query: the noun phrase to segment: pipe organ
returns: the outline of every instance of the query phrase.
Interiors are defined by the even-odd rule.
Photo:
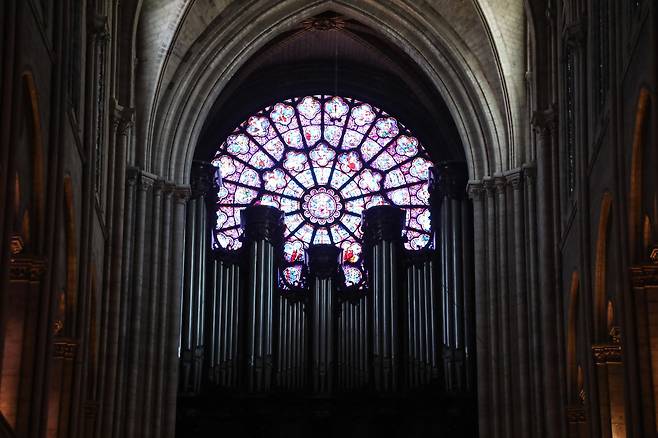
[[[354,392],[394,393],[426,388],[458,394],[474,394],[472,312],[473,294],[470,207],[465,197],[466,169],[460,163],[442,163],[433,169],[429,181],[433,243],[432,249],[416,251],[405,249],[403,231],[405,211],[389,204],[365,209],[362,218],[364,283],[347,286],[341,264],[342,249],[328,243],[306,247],[300,281],[293,287],[283,287],[279,277],[285,264],[281,249],[285,229],[282,210],[266,205],[252,205],[242,210],[240,219],[243,235],[241,248],[234,251],[206,250],[204,262],[193,256],[194,273],[205,268],[205,281],[193,280],[185,273],[184,302],[196,307],[187,313],[204,321],[183,321],[181,361],[186,381],[204,383],[184,386],[187,391],[214,388],[238,394],[301,393],[323,396]],[[213,222],[214,209],[212,196],[206,195],[206,212],[202,211],[200,199],[194,203],[194,226],[188,222],[188,230],[195,236],[203,231],[198,226]],[[192,354],[184,349],[199,348],[198,333],[204,333],[202,366],[184,363]],[[199,238],[192,238],[190,248],[198,248]]]

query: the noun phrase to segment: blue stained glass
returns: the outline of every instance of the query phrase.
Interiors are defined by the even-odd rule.
[[[275,169],[264,173],[263,180],[265,184],[265,189],[273,191],[278,191],[283,188],[287,185],[287,179],[285,174],[283,170],[279,169]]]
[[[249,118],[247,125],[246,131],[253,136],[258,137],[264,136],[268,133],[270,125],[270,121],[265,117],[254,117]]]
[[[340,169],[344,172],[349,174],[360,170],[362,166],[359,156],[356,152],[351,152],[347,153],[344,153],[339,156],[338,161],[340,164]]]
[[[307,126],[303,128],[304,133],[304,137],[308,146],[311,147],[321,138],[321,131],[320,126],[310,125],[312,126]]]
[[[328,142],[334,147],[338,146],[339,141],[342,134],[342,129],[337,126],[326,126],[324,132],[324,139]]]
[[[357,286],[361,281],[363,276],[360,270],[353,266],[348,265],[343,267],[343,270],[345,278],[345,282],[348,287],[353,286]]]
[[[407,248],[419,249],[428,246],[430,233],[429,196],[426,183],[431,165],[420,142],[395,119],[369,104],[337,96],[317,95],[279,102],[248,118],[222,144],[212,162],[219,170],[223,182],[219,187],[216,232],[217,244],[222,248],[232,250],[240,247],[239,210],[250,204],[272,205],[285,212],[286,238],[284,256],[289,263],[299,263],[304,250],[311,242],[338,244],[343,251],[346,278],[355,285],[362,281],[362,271],[353,264],[361,262],[361,213],[371,206],[392,204],[416,206],[407,210],[407,225],[413,228],[406,230]],[[284,278],[301,282],[301,266],[294,266],[283,272]]]
[[[283,154],[284,150],[284,146],[278,138],[274,138],[266,143],[264,146],[264,149],[277,160],[280,160]]]
[[[240,183],[254,187],[260,187],[260,179],[258,174],[255,170],[251,169],[245,169],[240,175],[239,181]]]
[[[356,107],[352,110],[352,117],[356,125],[361,126],[371,124],[375,117],[375,114],[371,106],[367,104],[363,104]]]
[[[285,242],[284,247],[284,257],[287,262],[292,263],[302,261],[304,252],[304,246],[303,242],[296,240]]]
[[[374,192],[380,190],[380,184],[382,177],[380,173],[365,169],[361,174],[358,183],[359,187],[366,192]]]
[[[295,112],[293,107],[282,103],[277,103],[274,107],[270,115],[271,119],[276,123],[283,125],[289,125],[294,117]]]
[[[399,132],[397,121],[391,117],[380,119],[376,122],[376,132],[379,137],[387,138],[391,138],[396,136]]]
[[[364,160],[369,161],[382,149],[380,145],[372,140],[368,139],[364,143],[361,149],[361,152],[363,156]]]
[[[294,148],[303,148],[303,144],[302,135],[298,130],[291,130],[281,134],[284,140],[287,145]]]
[[[288,170],[296,172],[300,172],[304,170],[307,166],[306,165],[308,159],[307,155],[301,152],[290,152],[286,154],[286,158],[283,163],[283,167]]]
[[[309,96],[303,98],[300,102],[297,107],[299,113],[308,119],[311,119],[320,112],[320,103],[316,98]]]
[[[271,167],[274,164],[270,158],[262,151],[257,151],[248,162],[257,169],[263,169]]]
[[[349,107],[345,101],[340,97],[334,97],[325,104],[325,109],[331,121],[336,121],[340,119],[348,113]]]
[[[326,166],[332,161],[335,156],[335,152],[326,145],[325,144],[321,144],[316,147],[310,151],[309,155],[311,159],[316,165],[321,166]]]
[[[346,150],[353,149],[359,146],[364,136],[358,132],[347,129],[345,133],[342,144],[342,149]]]
[[[284,269],[283,274],[286,282],[292,286],[297,286],[301,282],[302,272],[302,267],[298,265],[294,266],[291,266]]]

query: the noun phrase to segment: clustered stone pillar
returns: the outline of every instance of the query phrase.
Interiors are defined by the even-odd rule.
[[[308,249],[308,260],[310,273],[311,293],[310,299],[311,363],[311,378],[314,393],[329,393],[333,390],[335,358],[334,350],[335,328],[336,281],[339,266],[341,251],[338,247],[331,245],[311,245]]]
[[[253,205],[241,211],[241,218],[248,258],[248,277],[245,308],[246,334],[246,369],[244,382],[248,391],[253,392],[265,391],[271,388],[273,368],[274,320],[275,309],[278,305],[276,290],[276,249],[282,242],[284,225],[282,212],[274,207],[262,205]]]
[[[534,168],[523,167],[495,177],[469,183],[469,192],[473,207],[474,312],[465,312],[476,315],[475,330],[471,341],[477,349],[477,382],[479,429],[492,437],[525,436],[544,436],[541,412],[541,395],[544,388],[541,372],[530,366],[541,362],[540,354],[542,342],[536,327],[542,322],[538,313],[540,297],[538,293],[538,251],[534,239],[524,237],[536,234],[537,226],[534,219],[535,199]]]
[[[182,303],[181,362],[180,374],[181,378],[179,390],[180,394],[198,394],[201,388],[204,353],[204,341],[206,272],[206,261],[208,257],[209,239],[208,214],[206,208],[206,199],[213,186],[215,168],[208,163],[200,162],[193,162],[191,196],[188,202],[186,215],[185,262]]]
[[[473,291],[472,236],[470,232],[472,225],[470,202],[466,198],[467,168],[464,162],[442,162],[432,169],[430,185],[432,216],[432,224],[437,244],[440,269],[441,300],[442,304],[444,370],[446,387],[449,391],[464,392],[473,389],[473,370],[475,346],[473,312],[474,300]]]
[[[120,359],[111,369],[108,362],[99,379],[100,383],[111,377],[115,386],[103,386],[105,393],[99,406],[103,420],[111,414],[111,423],[97,432],[98,436],[152,437],[173,436],[174,430],[178,383],[181,298],[183,290],[183,269],[186,211],[189,188],[165,183],[154,175],[136,168],[128,168],[124,176],[126,180],[123,207],[121,261],[120,283],[113,283],[112,297],[116,295],[117,300],[106,304],[118,307],[109,313],[118,319],[105,331],[117,329],[116,335],[108,336],[102,354],[117,354]],[[87,412],[95,412],[96,404],[88,403]],[[66,357],[66,345],[62,344],[62,354]]]
[[[653,383],[658,370],[658,247],[654,247],[651,254],[651,264],[638,265],[631,268],[631,276],[633,287],[633,305],[635,312],[635,335],[637,339],[636,355],[638,363],[640,387],[643,402],[642,411],[642,418],[644,430],[654,430],[658,417],[658,387]]]
[[[389,392],[399,390],[401,370],[401,354],[400,308],[401,293],[398,275],[398,268],[401,248],[402,229],[406,215],[402,209],[392,206],[375,206],[366,210],[363,215],[364,244],[370,284],[371,302],[372,381],[374,389],[381,392]]]

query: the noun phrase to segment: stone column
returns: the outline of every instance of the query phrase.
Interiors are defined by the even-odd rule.
[[[391,392],[399,390],[401,369],[400,320],[401,304],[401,294],[399,282],[399,258],[401,247],[401,238],[405,217],[404,211],[394,206],[376,206],[366,210],[363,215],[364,244],[371,297],[372,364],[374,389],[380,392]]]
[[[485,189],[481,183],[473,183],[468,186],[473,205],[473,225],[474,257],[475,263],[474,267],[475,305],[475,347],[478,357],[477,366],[478,425],[480,432],[480,436],[488,436],[491,426],[492,411],[491,407],[492,393],[492,381],[494,377],[488,362],[491,356],[490,348],[491,342],[489,338],[493,335],[489,329],[489,295],[487,292],[486,257],[485,202]]]
[[[183,274],[183,264],[179,261],[183,260],[184,254],[185,213],[186,205],[190,192],[188,187],[176,187],[173,194],[172,237],[170,257],[167,261],[168,270],[164,272],[169,278],[169,289],[163,292],[169,295],[168,299],[169,303],[167,317],[168,321],[167,340],[165,347],[166,376],[163,396],[164,400],[162,425],[163,429],[162,436],[171,437],[175,436],[176,413],[177,390],[179,379],[179,359],[178,354],[180,346],[180,333],[181,325],[180,321]]]
[[[430,182],[432,225],[439,250],[441,288],[443,292],[443,311],[445,374],[447,389],[455,391],[465,391],[467,387],[466,383],[472,379],[467,376],[471,367],[466,361],[466,352],[474,349],[474,339],[465,337],[472,332],[466,329],[473,323],[465,310],[467,303],[472,302],[472,291],[465,285],[472,285],[472,269],[470,265],[472,259],[470,255],[471,243],[464,239],[466,231],[463,225],[470,226],[468,202],[466,198],[467,169],[464,162],[442,162],[432,169]]]
[[[248,256],[248,278],[245,315],[247,323],[245,348],[246,358],[244,383],[248,392],[259,392],[266,391],[271,387],[273,366],[274,310],[277,305],[275,291],[277,274],[276,269],[276,252],[283,239],[283,213],[274,207],[258,205],[245,208],[241,213],[241,219]]]
[[[118,383],[119,359],[119,343],[121,328],[122,281],[124,250],[124,234],[126,171],[126,157],[129,138],[129,132],[133,122],[132,117],[133,110],[122,108],[117,103],[113,117],[115,134],[115,156],[112,165],[115,170],[114,175],[111,226],[110,249],[107,254],[109,266],[109,278],[106,303],[107,321],[103,336],[106,343],[105,355],[102,359],[103,364],[102,407],[102,421],[97,422],[99,429],[97,435],[110,438],[117,427],[115,416]]]
[[[553,151],[553,139],[556,127],[555,115],[552,110],[534,114],[533,123],[536,132],[537,152],[537,207],[536,211],[537,219],[539,266],[538,272],[539,286],[539,299],[542,347],[542,380],[543,387],[539,394],[544,401],[542,413],[545,419],[543,426],[546,436],[551,438],[560,436],[564,417],[560,401],[560,390],[559,373],[560,361],[555,361],[559,356],[558,351],[557,310],[556,301],[557,297],[555,279],[555,233],[553,217],[554,209],[553,200],[555,194],[553,190],[553,178],[551,172],[551,167]]]
[[[592,350],[596,367],[596,375],[598,383],[601,433],[603,437],[608,438],[626,437],[625,405],[624,388],[624,370],[622,356],[622,349],[618,332],[612,334],[610,343],[593,345]]]
[[[631,276],[633,287],[633,305],[635,313],[635,330],[637,357],[642,405],[642,429],[649,437],[658,427],[658,386],[654,384],[658,370],[658,248],[654,247],[651,253],[652,264],[635,266],[631,268]]]
[[[6,317],[6,336],[3,348],[2,367],[2,374],[0,382],[0,408],[5,418],[13,428],[17,436],[26,436],[29,426],[31,401],[36,357],[34,349],[38,335],[37,329],[38,325],[40,295],[44,273],[47,266],[43,258],[31,255],[14,253],[10,263],[9,284],[6,293],[6,302],[11,310]]]
[[[331,393],[333,388],[335,373],[334,335],[335,329],[336,281],[340,260],[341,248],[331,245],[311,245],[308,249],[308,258],[311,290],[310,303],[311,360],[311,380],[314,393]]]

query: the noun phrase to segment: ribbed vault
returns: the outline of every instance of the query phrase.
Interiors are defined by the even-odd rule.
[[[476,179],[518,166],[525,160],[522,137],[526,124],[521,115],[525,99],[523,90],[524,52],[523,45],[524,23],[522,2],[514,0],[467,1],[457,2],[446,0],[429,2],[401,1],[394,4],[364,1],[280,1],[260,0],[247,3],[235,1],[167,1],[146,0],[142,6],[138,36],[137,104],[138,108],[136,162],[147,169],[180,184],[187,182],[191,160],[212,106],[231,79],[256,52],[283,33],[291,31],[305,19],[331,11],[363,23],[411,58],[443,99],[454,121],[465,152],[471,178]]]

